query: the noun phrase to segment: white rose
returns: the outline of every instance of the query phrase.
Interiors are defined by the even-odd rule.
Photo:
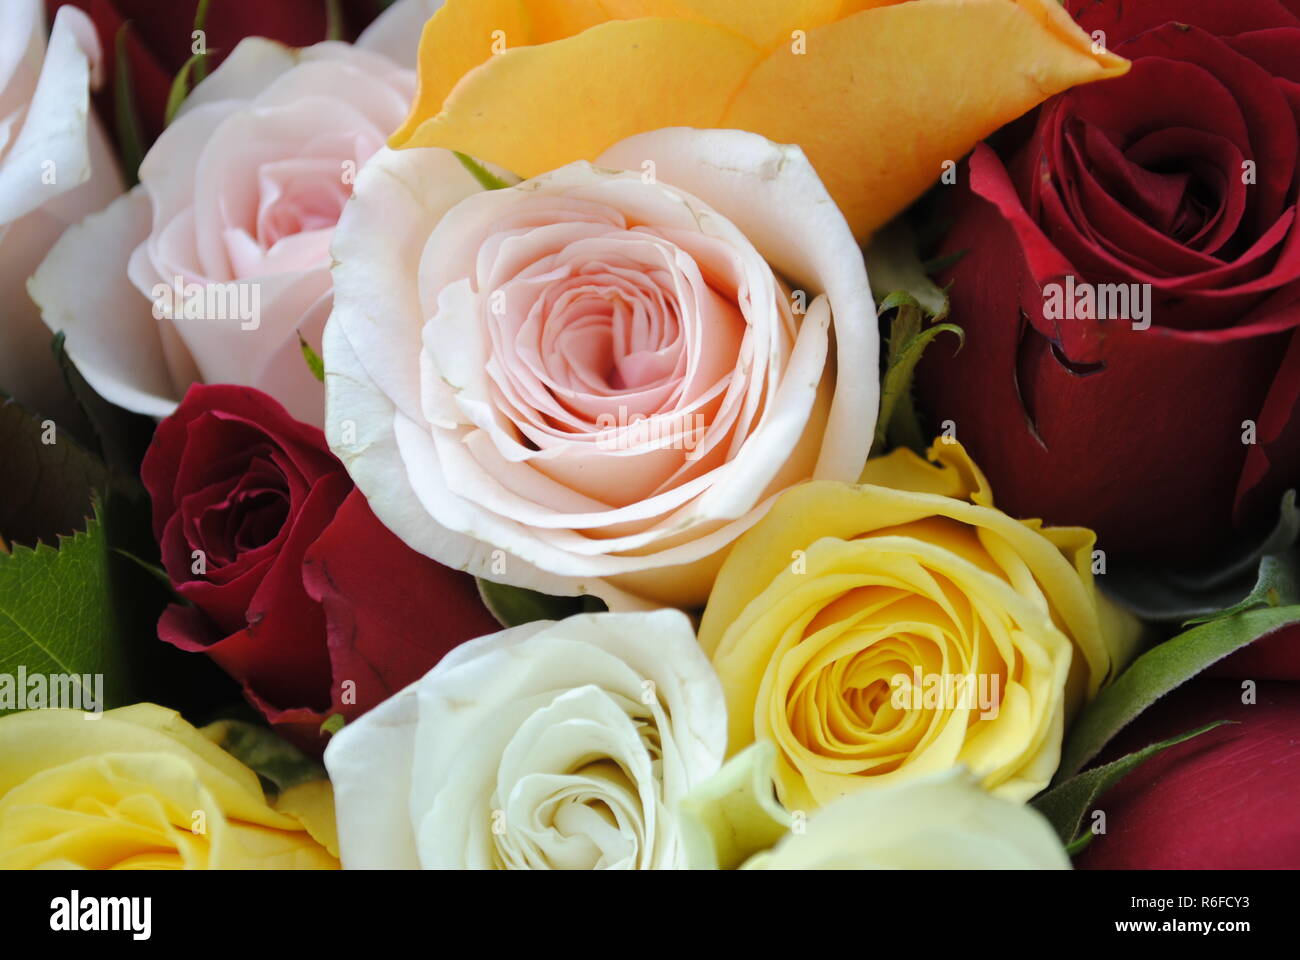
[[[303,359],[300,337],[317,351],[331,304],[329,243],[358,171],[404,118],[416,84],[408,36],[435,5],[423,0],[404,0],[373,25],[355,46],[327,41],[298,51],[261,38],[246,38],[191,94],[142,162],[139,186],[103,211],[66,232],[31,280],[30,290],[51,330],[65,330],[69,355],[99,394],[126,408],[158,417],[170,414],[193,381],[256,386],[280,400],[297,419],[323,424],[323,389]],[[406,58],[400,66],[384,50]]]
[[[845,220],[800,150],[740,131],[669,129],[639,135],[614,146],[594,164],[576,163],[506,189],[485,192],[445,150],[383,151],[363,171],[334,239],[335,308],[325,338],[328,402],[327,436],[379,517],[414,549],[482,577],[561,595],[596,594],[615,607],[702,604],[726,548],[761,516],[778,492],[810,477],[856,481],[870,446],[878,398],[876,317],[862,257]]]
[[[50,348],[51,336],[26,292],[26,281],[67,225],[104,206],[124,189],[106,138],[90,108],[89,89],[99,83],[101,49],[93,25],[81,10],[67,6],[59,8],[47,45],[43,0],[6,0],[0,6],[0,293],[4,314],[0,322],[0,389],[42,412],[60,416],[67,412],[67,393]]]
[[[685,865],[675,808],[686,792],[718,771],[725,749],[725,714],[720,686],[683,613],[664,612],[578,615],[559,622],[535,622],[467,642],[449,653],[428,675],[344,728],[330,742],[324,757],[334,788],[342,862],[347,868],[678,868]]]

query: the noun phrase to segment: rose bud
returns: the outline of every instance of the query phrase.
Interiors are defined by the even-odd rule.
[[[251,388],[195,385],[175,413],[160,424],[142,465],[142,479],[152,498],[154,527],[164,566],[183,603],[173,603],[159,620],[159,637],[183,650],[206,653],[241,684],[248,700],[281,732],[306,748],[321,749],[320,723],[334,713],[350,720],[423,674],[459,642],[499,628],[479,599],[473,579],[413,552],[377,521],[316,428],[294,421],[275,400]]]

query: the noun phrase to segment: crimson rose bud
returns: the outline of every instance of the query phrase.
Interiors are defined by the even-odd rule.
[[[287,736],[311,750],[323,747],[318,725],[331,714],[355,717],[424,674],[455,644],[500,628],[480,601],[473,578],[445,567],[411,550],[377,520],[318,429],[293,420],[277,401],[255,389],[223,385],[192,385],[176,412],[160,423],[142,466],[142,479],[152,498],[153,523],[164,567],[185,604],[172,604],[159,620],[159,637],[183,650],[206,653],[242,685],[247,699]]]
[[[1231,2],[1072,0],[1066,4],[1086,31],[1134,63],[1128,75],[1073,89],[1045,103],[1027,142],[1001,156],[986,144],[977,147],[968,164],[968,183],[954,189],[955,219],[943,252],[967,251],[950,271],[953,320],[967,332],[964,350],[930,349],[918,373],[920,400],[936,428],[946,420],[987,473],[1002,507],[1015,515],[1094,528],[1102,550],[1164,565],[1213,559],[1228,539],[1255,535],[1275,520],[1282,492],[1300,483],[1300,231],[1297,221],[1297,160],[1300,155],[1300,0],[1235,0]]]

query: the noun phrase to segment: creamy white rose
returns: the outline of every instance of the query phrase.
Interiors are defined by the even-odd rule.
[[[382,520],[418,551],[483,577],[558,594],[596,593],[616,608],[646,603],[681,606],[703,603],[726,546],[756,521],[779,491],[811,477],[857,480],[868,452],[878,400],[876,319],[862,256],[845,221],[800,150],[742,132],[671,129],[636,136],[613,147],[594,164],[576,163],[505,189],[484,191],[445,150],[419,149],[380,153],[363,172],[334,239],[335,308],[325,337],[329,440]]]
[[[28,278],[66,227],[120,195],[123,187],[104,134],[89,106],[89,90],[101,80],[100,46],[91,21],[76,7],[60,7],[47,41],[43,0],[7,0],[0,4],[0,300],[4,305],[0,325],[0,389],[42,412],[60,417],[69,410],[68,396],[50,349],[51,336],[25,289]]]
[[[302,357],[300,337],[317,350],[331,303],[329,243],[358,171],[402,120],[414,90],[414,73],[379,51],[396,48],[411,56],[400,33],[428,11],[427,0],[403,0],[354,45],[325,42],[299,51],[261,38],[248,38],[188,97],[177,116],[149,150],[140,169],[140,185],[99,214],[68,230],[32,279],[30,289],[50,329],[66,331],[68,352],[88,381],[106,398],[129,409],[157,416],[168,415],[193,381],[256,386],[280,400],[295,417],[319,425],[323,422],[323,390]]]
[[[725,714],[720,686],[683,613],[665,610],[651,613],[594,614],[528,624],[467,642],[447,655],[429,674],[348,726],[333,738],[324,757],[334,787],[342,861],[348,868],[677,868],[685,865],[675,808],[684,794],[719,770],[725,747]]]

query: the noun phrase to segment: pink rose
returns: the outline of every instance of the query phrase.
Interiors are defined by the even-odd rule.
[[[323,421],[323,391],[302,358],[300,336],[316,350],[331,306],[329,241],[358,171],[403,118],[414,89],[414,73],[366,47],[366,37],[356,46],[324,42],[298,51],[257,37],[242,41],[216,71],[195,90],[143,160],[138,188],[66,234],[33,277],[31,289],[51,330],[66,330],[68,351],[91,384],[108,399],[129,409],[157,416],[169,415],[192,382],[240,384],[260,388],[282,402],[296,418],[318,425]]]
[[[598,594],[613,606],[702,604],[726,547],[759,518],[779,491],[811,477],[855,481],[869,452],[878,396],[876,319],[862,256],[847,224],[801,151],[743,132],[669,129],[629,138],[591,164],[576,163],[506,189],[483,191],[448,152],[431,148],[382,152],[365,169],[335,237],[335,309],[326,336],[328,437],[380,519],[420,552],[483,577],[557,594]]]

